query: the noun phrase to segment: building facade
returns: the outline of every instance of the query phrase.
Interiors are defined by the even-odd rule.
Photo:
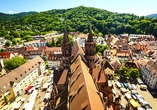
[[[157,87],[157,62],[156,62],[152,60],[151,60],[147,62],[147,64],[142,66],[141,69],[141,76],[145,83],[147,84],[150,89],[155,89],[156,91]]]
[[[8,101],[13,101],[16,97],[21,96],[25,91],[25,90],[39,75],[44,73],[45,72],[45,68],[44,61],[38,56],[33,59],[29,61],[17,68],[13,70],[7,74],[1,77],[0,76],[0,81],[2,81],[0,87],[0,94],[5,96],[10,100]]]

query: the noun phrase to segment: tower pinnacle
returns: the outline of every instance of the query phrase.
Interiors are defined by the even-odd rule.
[[[63,42],[64,43],[69,43],[68,33],[66,27],[64,29]]]
[[[93,38],[92,31],[92,26],[90,24],[90,28],[87,40],[89,42],[93,42]]]

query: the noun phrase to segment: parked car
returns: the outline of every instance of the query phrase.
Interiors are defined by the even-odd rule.
[[[115,85],[119,88],[121,88],[121,84],[117,81],[116,80]]]
[[[124,87],[127,88],[128,88],[128,84],[127,83],[123,83]]]
[[[138,84],[140,85],[144,85],[144,83],[141,79],[137,79]]]
[[[145,110],[152,110],[152,107],[150,105],[146,105],[145,107],[144,105]]]
[[[127,83],[129,91],[130,90],[132,89],[132,88],[130,83]]]
[[[137,97],[133,94],[131,95],[134,100],[137,100]]]
[[[137,90],[137,88],[135,84],[131,84],[132,90]]]
[[[140,89],[143,90],[147,90],[147,86],[145,85],[140,85]]]
[[[144,102],[144,97],[141,95],[134,94],[136,95],[134,96],[136,96],[139,103],[142,104],[140,103]]]
[[[146,101],[145,101],[141,103],[141,106],[144,107],[149,105],[150,104]]]
[[[131,94],[133,95],[138,94],[138,91],[136,90],[131,90]]]
[[[124,87],[123,83],[120,83],[122,88],[124,88]]]

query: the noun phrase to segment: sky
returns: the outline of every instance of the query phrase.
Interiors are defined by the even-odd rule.
[[[10,14],[22,12],[35,11],[39,12],[44,11],[55,9],[64,9],[71,8],[79,6],[85,6],[94,7],[107,10],[113,12],[124,13],[128,13],[132,14],[132,13],[139,16],[143,16],[157,13],[157,8],[156,3],[157,5],[157,0],[0,0],[0,12],[4,13],[8,13]]]

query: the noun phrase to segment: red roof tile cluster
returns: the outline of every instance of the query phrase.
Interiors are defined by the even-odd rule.
[[[32,46],[27,46],[26,49],[26,51],[29,51],[34,50],[34,47]]]
[[[62,59],[62,54],[58,54],[50,53],[48,56],[48,60],[51,61],[61,61]]]
[[[0,58],[5,59],[6,59],[11,57],[11,53],[9,52],[0,52]]]
[[[37,49],[40,50],[46,50],[47,47],[45,46],[41,46]]]

